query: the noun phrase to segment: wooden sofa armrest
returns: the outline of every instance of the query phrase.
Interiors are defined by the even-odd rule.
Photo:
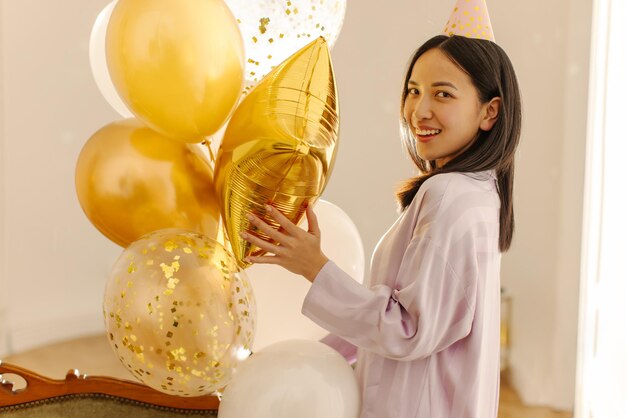
[[[212,410],[217,411],[219,406],[218,396],[206,395],[198,397],[180,397],[159,392],[149,387],[136,382],[108,377],[90,376],[80,374],[78,370],[70,370],[67,374],[65,380],[54,380],[40,375],[15,365],[0,362],[0,408],[9,406],[13,406],[72,395],[96,394],[105,395],[155,406],[193,411]],[[21,377],[26,381],[27,387],[15,391],[13,383],[2,378],[6,374],[13,374]]]

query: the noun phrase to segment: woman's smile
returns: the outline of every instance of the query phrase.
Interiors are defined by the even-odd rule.
[[[425,143],[430,141],[438,135],[443,130],[433,128],[426,126],[420,126],[415,129],[416,138],[421,142]]]

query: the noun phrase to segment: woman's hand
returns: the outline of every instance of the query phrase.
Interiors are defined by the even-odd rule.
[[[297,226],[272,206],[266,205],[266,212],[275,219],[282,228],[278,231],[253,214],[247,214],[250,223],[274,240],[278,245],[266,241],[248,232],[242,232],[241,237],[256,246],[274,255],[257,257],[251,256],[246,258],[246,262],[261,264],[277,264],[292,272],[303,276],[312,282],[329,259],[321,252],[321,234],[315,213],[310,206],[305,210],[309,227],[307,232]]]

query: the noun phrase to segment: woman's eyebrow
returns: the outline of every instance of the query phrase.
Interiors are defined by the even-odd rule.
[[[438,87],[445,86],[458,90],[458,89],[453,83],[445,81],[437,81],[439,82],[435,82],[430,86],[433,87]],[[413,80],[409,80],[407,84],[408,85],[413,85],[418,86],[421,85],[417,82]]]
[[[456,86],[453,83],[444,81],[440,81],[432,84],[432,87],[436,87],[445,86],[458,90]]]

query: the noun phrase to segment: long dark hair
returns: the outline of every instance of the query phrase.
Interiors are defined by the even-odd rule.
[[[497,187],[501,203],[500,218],[499,248],[501,252],[508,250],[511,244],[514,228],[513,194],[514,172],[514,159],[521,132],[521,104],[519,88],[513,66],[503,49],[491,41],[455,36],[438,35],[428,40],[416,51],[411,59],[405,78],[402,93],[400,114],[401,136],[408,153],[420,172],[418,176],[403,183],[398,190],[397,197],[400,206],[403,211],[408,207],[423,183],[429,178],[437,174],[452,172],[476,172],[494,169],[497,177]],[[422,159],[417,152],[415,141],[407,122],[404,118],[404,107],[408,92],[408,83],[415,63],[421,55],[434,48],[438,48],[463,71],[468,74],[477,90],[480,102],[485,103],[496,97],[501,97],[501,102],[498,117],[492,129],[488,131],[479,130],[476,140],[462,153],[441,167],[437,167],[436,162]]]

